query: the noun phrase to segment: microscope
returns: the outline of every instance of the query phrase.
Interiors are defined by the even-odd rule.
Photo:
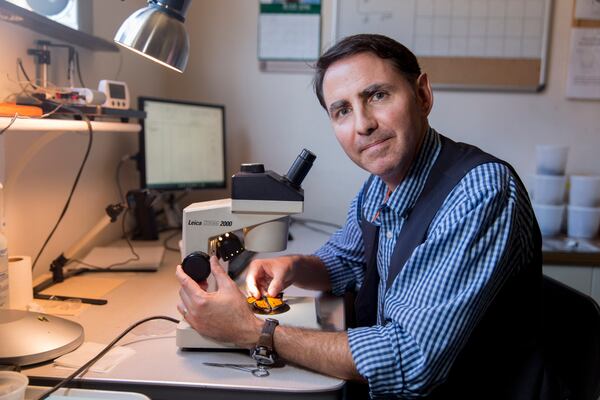
[[[195,203],[183,209],[182,250],[184,257],[183,270],[196,281],[207,279],[209,291],[214,291],[216,286],[215,279],[210,275],[209,255],[215,255],[223,261],[228,261],[241,253],[244,249],[255,252],[273,252],[286,250],[287,244],[290,215],[303,212],[304,193],[301,184],[317,156],[304,148],[284,177],[270,170],[265,171],[263,164],[242,164],[239,172],[233,175],[231,198]],[[283,324],[312,328],[318,328],[315,299],[295,297],[287,299],[288,311],[274,316]],[[176,343],[178,347],[186,349],[201,348],[234,348],[233,344],[220,342],[200,336],[187,322],[183,321],[178,324],[176,335]],[[232,232],[242,230],[244,238],[243,243]]]

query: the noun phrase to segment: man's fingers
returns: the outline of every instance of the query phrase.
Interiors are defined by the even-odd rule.
[[[263,273],[261,265],[257,263],[256,259],[250,263],[246,277],[246,286],[248,291],[250,295],[258,299],[260,295],[260,291],[258,287],[257,279],[259,275]]]
[[[192,279],[185,273],[180,264],[176,268],[176,276],[179,281],[182,288],[187,293],[191,296],[197,295],[201,295],[206,292],[201,286]]]
[[[256,287],[256,283],[254,280],[250,280],[246,282],[247,289],[250,295],[255,298],[260,298],[260,292],[257,286]]]
[[[271,297],[275,297],[283,290],[283,286],[281,281],[273,279],[269,285],[268,290],[268,295]]]
[[[211,272],[215,278],[218,288],[222,288],[223,287],[231,282],[231,280],[218,261],[217,256],[211,256],[210,261],[211,268]]]

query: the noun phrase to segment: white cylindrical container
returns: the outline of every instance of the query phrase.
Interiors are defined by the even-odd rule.
[[[566,188],[566,176],[562,175],[533,175],[531,179],[533,184],[532,197],[534,203],[550,205],[559,205],[564,204]]]
[[[8,256],[7,241],[4,235],[4,220],[3,197],[3,187],[0,182],[0,308],[9,308],[9,289],[8,266]]]
[[[9,308],[17,310],[27,310],[29,305],[33,300],[32,276],[31,265],[31,258],[28,256],[10,256],[8,260],[9,290]]]
[[[569,237],[580,238],[593,238],[597,236],[600,225],[600,207],[588,207],[568,206],[568,224],[567,233]]]
[[[28,377],[21,373],[10,371],[0,371],[0,400],[23,400],[25,396],[25,392],[27,387],[29,383]]]
[[[561,232],[565,211],[565,205],[549,205],[533,203],[533,207],[541,232],[543,236],[557,236]]]
[[[564,175],[565,173],[569,146],[559,145],[536,145],[536,170],[538,174],[557,175]]]
[[[570,178],[569,204],[576,206],[589,207],[600,207],[600,176],[596,175],[572,175]]]

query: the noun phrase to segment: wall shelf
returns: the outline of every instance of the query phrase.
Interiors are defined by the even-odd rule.
[[[16,24],[34,31],[68,43],[79,45],[94,51],[118,52],[119,48],[115,43],[92,35],[81,31],[76,30],[33,12],[8,2],[4,0],[0,0],[0,20]]]
[[[84,121],[76,120],[50,119],[22,118],[18,118],[4,134],[17,131],[40,132],[55,132],[59,131],[66,132],[87,132],[87,125]],[[140,123],[128,123],[100,121],[91,121],[93,132],[122,132],[137,133],[142,129]],[[0,117],[0,131],[9,124],[12,119],[11,117]]]

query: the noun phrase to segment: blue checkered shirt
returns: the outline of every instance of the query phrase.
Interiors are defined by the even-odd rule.
[[[476,325],[509,275],[529,262],[534,255],[532,233],[533,215],[527,194],[505,165],[494,163],[480,165],[468,172],[447,197],[431,223],[424,242],[416,248],[390,287],[386,290],[387,274],[396,239],[404,224],[404,217],[417,200],[441,147],[439,134],[430,128],[407,176],[385,201],[387,187],[380,178],[375,177],[369,187],[365,184],[351,204],[346,223],[315,253],[328,268],[333,293],[340,295],[347,290],[358,290],[363,282],[365,264],[363,240],[360,225],[360,214],[380,227],[377,258],[377,268],[380,275],[377,326],[348,329],[350,351],[359,373],[367,379],[372,397],[386,396],[416,398],[426,395],[445,380],[456,357]],[[363,210],[356,209],[360,201]]]

